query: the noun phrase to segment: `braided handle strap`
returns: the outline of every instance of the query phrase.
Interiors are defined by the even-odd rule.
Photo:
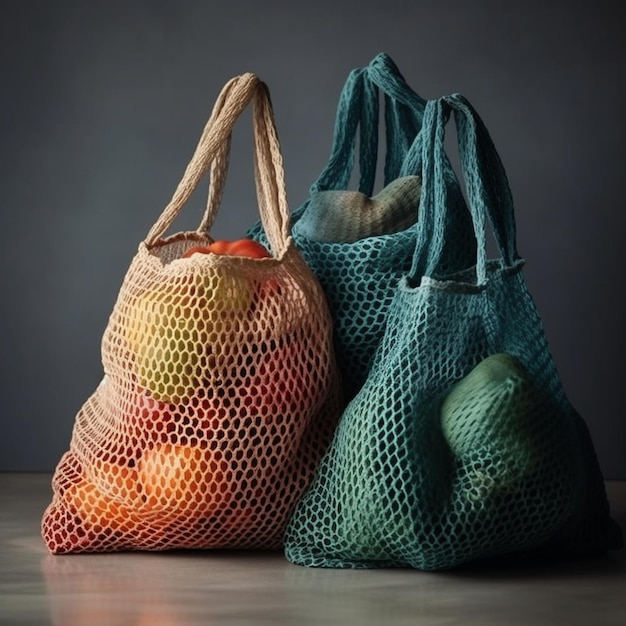
[[[420,128],[426,101],[412,90],[389,55],[385,53],[378,53],[366,67],[353,70],[348,77],[339,98],[330,159],[327,165],[310,189],[311,195],[320,190],[348,188],[355,160],[355,152],[358,134],[359,160],[359,191],[370,197],[373,193],[376,174],[379,136],[380,93],[384,96],[385,110],[385,134],[387,146],[384,171],[385,185],[397,178],[408,150]]]
[[[368,80],[383,92],[385,104],[386,133],[387,151],[385,165],[385,185],[401,176],[402,166],[410,147],[421,127],[426,103],[424,99],[411,89],[392,58],[387,53],[381,52],[370,62],[366,69]]]
[[[521,261],[516,248],[516,234],[513,201],[505,170],[485,125],[468,100],[459,93],[428,102],[426,106],[422,134],[420,139],[413,148],[420,154],[423,181],[422,188],[422,212],[419,224],[414,262],[410,277],[414,282],[423,276],[431,277],[440,275],[444,246],[452,228],[458,226],[458,222],[451,222],[449,207],[451,199],[444,145],[446,125],[454,111],[462,173],[468,200],[468,209],[471,216],[470,229],[458,231],[476,239],[476,280],[478,286],[486,284],[488,279],[487,266],[487,222],[491,225],[503,267],[513,267]]]
[[[221,200],[228,164],[230,141],[235,123],[249,104],[253,101],[253,123],[255,142],[255,175],[260,214],[273,254],[280,257],[287,247],[289,236],[289,211],[287,203],[283,161],[268,87],[255,74],[247,73],[233,78],[226,83],[218,97],[195,150],[171,199],[147,235],[145,242],[148,247],[155,245],[172,225],[206,173],[210,170],[212,188],[206,210],[197,231],[205,233],[213,223]]]

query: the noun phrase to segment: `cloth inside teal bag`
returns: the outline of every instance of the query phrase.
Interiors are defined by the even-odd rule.
[[[513,204],[504,169],[482,120],[463,96],[455,95],[428,103],[420,136],[406,157],[422,175],[420,217],[416,226],[412,264],[394,291],[383,333],[364,384],[347,406],[316,478],[290,520],[285,541],[285,556],[295,564],[324,567],[412,567],[425,570],[445,569],[479,559],[516,553],[545,554],[615,549],[622,545],[622,531],[611,518],[602,478],[588,429],[566,397],[548,346],[538,311],[525,285],[522,260],[517,253]],[[461,162],[473,225],[454,223],[458,212],[452,211],[444,150],[444,129],[454,110]],[[450,271],[445,250],[463,236],[476,242],[475,260],[460,271]],[[487,230],[491,226],[499,256],[487,259]]]

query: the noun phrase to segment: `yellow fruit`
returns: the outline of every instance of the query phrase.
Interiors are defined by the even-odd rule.
[[[191,282],[145,292],[134,300],[128,309],[124,326],[128,346],[135,364],[135,372],[141,385],[149,390],[154,398],[162,401],[178,403],[194,395],[195,391],[211,379],[211,371],[218,363],[224,344],[233,340],[232,334],[252,302],[253,294],[252,286],[247,278],[215,271],[210,278],[195,276]]]

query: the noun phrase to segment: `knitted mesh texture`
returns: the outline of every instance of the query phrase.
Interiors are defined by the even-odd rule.
[[[151,249],[142,244],[127,273],[102,340],[103,381],[76,415],[70,446],[56,468],[53,479],[53,498],[42,519],[42,535],[52,553],[179,548],[275,548],[282,545],[283,531],[293,507],[305,489],[329,441],[342,407],[327,306],[318,284],[292,245],[281,259],[255,259],[206,253],[182,258],[187,248],[210,243],[190,233],[167,238]]]
[[[411,267],[415,250],[421,184],[418,176],[408,176],[393,181],[372,199],[354,191],[320,191],[311,197],[292,227],[292,238],[324,290],[332,315],[335,352],[341,375],[344,397],[348,400],[353,398],[366,380],[374,353],[384,333],[387,313],[400,279]],[[443,270],[451,271],[468,266],[475,257],[475,241],[461,236],[468,222],[457,215],[455,223],[451,223],[448,231],[454,244],[443,242]],[[467,216],[467,211],[461,199],[450,212]],[[255,228],[248,233],[261,242],[267,242],[263,231]]]
[[[311,488],[299,504],[289,524],[285,544],[286,557],[296,564],[323,567],[413,567],[427,571],[450,568],[476,559],[558,545],[568,551],[621,546],[621,534],[608,515],[603,484],[596,469],[593,449],[580,433],[586,429],[566,401],[548,351],[538,315],[519,272],[513,274],[493,269],[487,289],[470,292],[433,282],[412,289],[404,282],[391,306],[385,335],[377,352],[367,381],[343,414],[334,439]],[[492,307],[501,312],[494,320]]]
[[[345,399],[353,397],[365,381],[373,354],[382,336],[388,307],[400,277],[410,269],[414,255],[421,185],[419,165],[405,162],[409,150],[420,128],[425,102],[412,91],[389,56],[381,52],[367,67],[351,71],[339,96],[330,156],[327,164],[312,185],[307,200],[291,214],[291,234],[307,263],[322,285],[330,306],[334,329],[334,341]],[[446,246],[446,267],[451,271],[465,267],[475,259],[473,240],[459,237],[454,246]],[[384,182],[381,190],[374,196],[379,146],[379,125],[383,120],[386,147],[384,158]],[[247,231],[250,237],[266,245],[267,238],[260,220]],[[464,207],[457,216],[458,225],[469,217]],[[348,190],[354,178],[358,191]]]

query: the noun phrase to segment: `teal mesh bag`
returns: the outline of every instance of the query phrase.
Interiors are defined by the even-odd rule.
[[[478,559],[514,554],[547,555],[614,549],[622,545],[621,531],[611,518],[603,481],[587,426],[568,401],[547,344],[539,315],[525,284],[516,245],[513,203],[505,171],[482,121],[465,98],[457,95],[428,103],[421,134],[408,158],[419,164],[423,179],[420,217],[412,266],[396,288],[384,332],[366,381],[345,410],[317,476],[290,519],[285,540],[285,554],[290,562],[307,566],[367,568],[408,566],[425,570],[447,569]],[[449,191],[445,176],[444,129],[453,109],[455,116],[461,164],[473,225],[466,234],[477,242],[475,262],[460,272],[449,272],[443,264],[445,245],[460,232],[450,228]],[[490,224],[498,252],[497,258],[487,259],[487,229]]]
[[[312,187],[304,205],[295,211],[292,218],[292,238],[324,289],[333,316],[335,352],[343,381],[345,399],[350,400],[365,381],[373,354],[383,334],[387,312],[400,277],[410,269],[414,252],[421,188],[419,172],[404,162],[421,126],[425,101],[410,88],[389,56],[381,52],[366,68],[354,70],[349,75],[339,100],[331,155],[328,164]],[[452,168],[446,159],[445,170],[450,199],[451,228],[469,224],[469,215]],[[449,270],[466,267],[476,255],[473,240],[458,238],[444,249],[443,261]],[[383,188],[374,195],[378,146],[379,100],[381,92],[385,106],[385,124],[386,148]],[[358,191],[348,190],[357,153],[357,135],[360,174]],[[248,234],[264,242],[262,229],[257,225]]]

